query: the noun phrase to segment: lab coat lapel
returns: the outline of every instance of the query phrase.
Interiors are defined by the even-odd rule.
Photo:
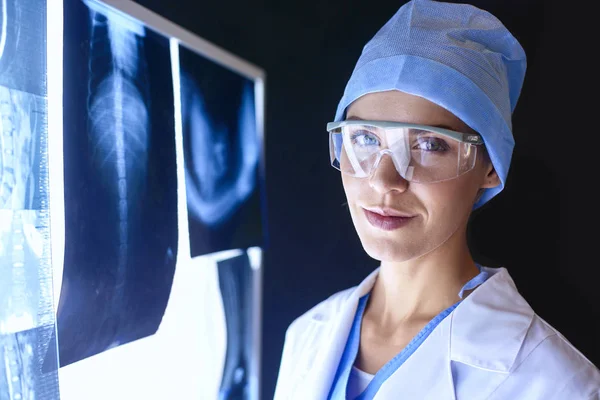
[[[479,289],[474,291],[453,313],[453,327],[451,335],[451,359],[471,366],[491,371],[507,373],[511,370],[518,353],[522,346],[534,316],[534,311],[519,293],[514,282],[505,268],[485,268],[493,274]]]
[[[374,400],[394,398],[456,400],[458,391],[464,394],[464,388],[455,386],[457,379],[452,363],[459,363],[460,376],[458,382],[479,382],[478,391],[483,399],[505,379],[512,369],[516,357],[522,346],[534,315],[533,311],[520,294],[505,268],[488,268],[484,267],[492,276],[469,296],[445,319],[434,330],[415,352],[381,387]]]
[[[493,275],[469,296],[431,332],[429,336],[404,363],[384,382],[376,395],[374,400],[382,400],[392,398],[450,400],[462,400],[460,393],[464,391],[457,382],[452,365],[459,362],[461,374],[467,374],[457,381],[474,382],[473,373],[478,376],[480,394],[497,386],[512,369],[516,357],[522,345],[534,315],[533,311],[520,294],[505,268],[484,268]],[[307,362],[310,358],[310,367],[297,376],[293,398],[322,400],[327,398],[341,358],[356,311],[359,299],[371,290],[378,274],[378,269],[365,279],[341,304],[329,309],[324,319],[314,320],[315,326],[320,326],[319,333],[313,340],[314,346],[308,346],[302,356]]]
[[[401,397],[411,399],[462,400],[467,392],[476,389],[481,398],[486,398],[506,377],[512,370],[514,362],[522,346],[535,313],[518,292],[506,269],[502,268],[495,269],[484,267],[492,276],[469,296],[443,321],[434,330],[418,349],[382,386],[375,397],[376,400]],[[456,382],[469,385],[477,381],[477,388],[456,387]],[[458,362],[456,370],[452,366]],[[456,376],[458,370],[460,376]]]
[[[343,353],[357,308],[359,299],[371,290],[378,274],[379,268],[368,276],[351,294],[348,299],[344,301],[338,314],[334,315],[320,335],[321,345],[310,351],[318,351],[314,359],[314,363],[311,369],[303,380],[306,384],[301,386],[301,395],[296,398],[301,399],[326,399],[328,395],[336,373],[341,357]]]

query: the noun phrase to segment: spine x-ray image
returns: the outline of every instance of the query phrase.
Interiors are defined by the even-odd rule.
[[[0,145],[3,150],[0,154],[0,208],[15,209],[40,209],[40,184],[39,180],[40,156],[40,134],[45,128],[44,122],[45,110],[44,99],[31,94],[0,86]]]
[[[46,96],[46,1],[40,0],[0,0],[0,86],[18,90],[38,96]]]
[[[250,255],[264,244],[264,187],[260,167],[262,148],[256,113],[262,103],[260,74],[240,65],[229,67],[188,47],[176,37],[162,36],[168,23],[156,31],[126,14],[140,9],[131,2],[129,11],[117,12],[96,0],[65,0],[46,5],[46,0],[0,0],[0,400],[81,399],[100,393],[99,399],[137,398],[135,393],[145,385],[144,398],[194,397],[242,400],[253,399],[258,389],[259,265]],[[52,40],[51,12],[62,4],[63,42]],[[61,282],[53,281],[52,256],[60,260]],[[240,255],[225,260],[210,253],[233,249]],[[62,95],[62,115],[48,115],[48,104],[59,109],[58,95]],[[47,91],[48,82],[55,84],[62,73],[62,93],[51,84],[50,104]],[[189,238],[191,254],[180,256],[176,275],[178,248],[186,249]],[[63,66],[53,64],[51,56],[62,52]],[[187,195],[187,207],[178,211],[178,197]],[[56,168],[48,163],[63,160]],[[58,306],[54,302],[54,289],[58,295]],[[185,184],[185,193],[176,191]]]
[[[2,271],[2,280],[0,280],[0,332],[5,333],[22,331],[34,328],[41,324],[40,315],[38,308],[39,302],[45,300],[40,298],[41,285],[39,273],[40,269],[40,261],[43,256],[43,228],[38,225],[38,212],[31,210],[0,210],[0,236],[2,240],[0,244],[0,271]]]
[[[47,350],[57,345],[52,336],[55,326],[52,287],[52,267],[50,259],[49,213],[48,209],[47,120],[46,75],[46,2],[37,0],[0,0],[0,400],[58,399],[57,359],[44,358]],[[46,373],[41,370],[44,362],[52,366]]]
[[[185,48],[180,49],[182,113],[186,188],[189,223],[191,255],[196,256],[224,250],[262,245],[260,184],[258,170],[261,148],[261,144],[257,132],[255,112],[254,83],[217,64],[212,62]]]
[[[47,374],[41,373],[42,356],[48,347],[56,345],[51,340],[54,324],[51,284],[52,277],[46,249],[48,244],[47,227],[41,224],[48,218],[44,214],[33,210],[0,210],[0,298],[0,399],[18,399],[55,398],[53,394],[57,392],[56,372],[57,366],[57,359],[47,360],[52,363],[55,369]],[[48,397],[41,397],[41,393],[47,393]]]
[[[64,366],[120,345],[154,334],[159,326],[169,298],[177,253],[177,208],[173,89],[168,40],[155,34],[129,18],[77,0],[66,0],[65,5],[64,58],[64,102],[65,256],[62,285],[58,311],[58,333],[60,364]]]
[[[8,334],[0,334],[0,400],[59,400],[59,392],[56,368],[49,374],[41,374],[41,365],[53,336],[54,326],[49,325]],[[55,358],[54,363],[59,362]]]
[[[138,56],[142,46],[137,39],[143,36],[143,28],[115,16],[110,19],[92,10],[91,14],[92,26],[92,36],[90,49],[88,99],[88,133],[90,137],[92,164],[98,172],[99,178],[105,188],[109,191],[114,207],[116,221],[114,234],[116,251],[115,288],[111,299],[112,305],[107,311],[106,319],[110,319],[123,304],[123,294],[128,255],[130,214],[136,211],[134,204],[140,193],[142,182],[146,179],[149,123],[147,107],[144,100],[143,92],[147,87],[145,65],[145,58]],[[141,82],[135,82],[139,78]]]

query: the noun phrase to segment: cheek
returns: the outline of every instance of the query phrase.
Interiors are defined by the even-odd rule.
[[[421,196],[419,196],[434,217],[437,215],[444,215],[451,219],[462,219],[471,212],[477,192],[478,188],[471,179],[459,179],[452,180],[431,185],[421,192]]]
[[[361,204],[363,203],[366,191],[369,188],[365,188],[366,183],[364,179],[352,177],[342,174],[342,181],[347,203],[351,217],[356,227],[357,221],[356,219],[357,215],[357,211],[358,207],[356,203]]]
[[[355,202],[358,198],[361,192],[362,182],[357,178],[353,177],[343,174],[341,174],[344,191],[346,195],[347,201],[350,204]]]

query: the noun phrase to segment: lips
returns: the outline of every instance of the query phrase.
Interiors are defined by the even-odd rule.
[[[412,214],[394,209],[395,208],[383,207],[364,207],[365,210],[387,217],[400,217],[409,218],[414,217],[414,214]]]
[[[411,222],[416,216],[390,208],[363,208],[366,218],[370,224],[376,228],[387,231],[391,231],[399,229]]]

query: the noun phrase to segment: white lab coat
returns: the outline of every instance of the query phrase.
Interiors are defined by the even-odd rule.
[[[476,289],[447,317],[442,321],[406,362],[385,381],[375,396],[375,400],[521,400],[600,400],[600,371],[568,342],[563,336],[537,315],[519,293],[507,270],[482,267],[491,274],[487,281]],[[357,287],[337,293],[300,317],[291,324],[287,332],[274,400],[319,400],[326,399],[339,363],[360,298],[371,290],[377,276],[377,269]]]

